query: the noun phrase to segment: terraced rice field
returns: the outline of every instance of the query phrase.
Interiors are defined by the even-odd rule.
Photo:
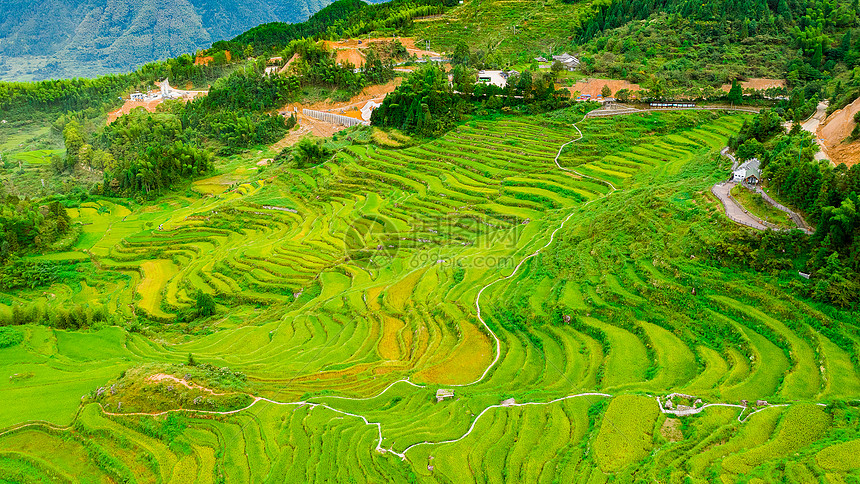
[[[58,150],[50,150],[44,149],[42,150],[38,150],[13,154],[9,156],[9,160],[13,162],[19,162],[35,165],[50,163],[50,155],[62,153]]]
[[[844,402],[858,397],[857,317],[796,298],[780,277],[723,268],[707,261],[707,245],[735,227],[726,220],[707,190],[720,177],[718,151],[743,122],[743,114],[663,113],[579,122],[580,131],[561,115],[468,122],[440,139],[399,151],[355,144],[315,169],[256,177],[252,171],[200,181],[200,197],[173,196],[151,206],[128,208],[103,202],[83,206],[73,215],[87,224],[76,251],[81,282],[1,296],[2,306],[89,304],[109,308],[118,325],[87,332],[68,332],[27,325],[23,344],[0,350],[0,392],[12,396],[0,415],[0,473],[21,480],[172,482],[595,482],[620,481],[697,482],[808,481],[847,482],[858,479],[856,407]],[[178,411],[158,416],[126,415],[114,406],[106,414],[94,390],[110,391],[122,371],[145,363],[182,364],[190,352],[197,361],[242,372],[255,404],[221,414]],[[749,409],[715,406],[681,420],[661,412],[654,395],[688,393],[708,403],[766,400],[778,406]],[[201,322],[184,322],[200,292],[214,296],[216,315]],[[614,134],[630,129],[648,133],[633,143],[614,143]],[[452,389],[455,397],[436,404],[439,389]],[[41,450],[54,446],[63,457],[54,461]],[[67,474],[71,463],[80,463],[81,476]],[[170,392],[165,383],[153,383],[153,392]]]

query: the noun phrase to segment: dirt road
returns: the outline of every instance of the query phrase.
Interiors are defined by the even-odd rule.
[[[860,162],[860,140],[852,141],[848,139],[856,123],[852,120],[856,113],[860,112],[860,97],[853,102],[841,109],[837,110],[827,117],[818,128],[818,136],[827,148],[827,154],[830,158],[833,165],[844,163],[849,167]]]
[[[826,113],[828,102],[826,101],[821,101],[817,106],[815,114],[807,120],[801,124],[802,129],[811,133],[814,135],[820,149],[815,155],[815,159],[820,161],[825,160],[829,161],[830,159],[827,154],[825,144],[818,136],[818,129],[820,125],[826,117]]]

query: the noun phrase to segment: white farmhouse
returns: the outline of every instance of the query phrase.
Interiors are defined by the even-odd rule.
[[[554,61],[558,61],[564,66],[566,70],[572,71],[579,67],[580,61],[578,58],[567,53],[562,54],[557,56],[552,57]]]
[[[506,87],[508,79],[511,75],[520,74],[516,71],[486,70],[482,70],[478,72],[477,78],[478,82],[495,85],[499,87]]]
[[[742,164],[733,172],[732,181],[739,183],[745,183],[751,185],[757,185],[761,180],[760,160],[756,158],[751,158]]]

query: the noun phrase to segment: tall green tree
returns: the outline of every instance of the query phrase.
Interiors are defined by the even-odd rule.
[[[733,80],[731,88],[727,96],[728,101],[734,104],[741,104],[743,100],[743,92],[742,88],[740,84],[737,80]]]

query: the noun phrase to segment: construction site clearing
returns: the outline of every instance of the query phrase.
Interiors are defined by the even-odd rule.
[[[300,114],[303,109],[308,109],[346,116],[369,122],[371,111],[381,103],[387,95],[395,90],[401,83],[403,79],[399,77],[384,84],[367,86],[358,94],[347,101],[339,102],[328,100],[309,103],[292,103],[285,105],[282,110],[288,116],[297,110]]]
[[[782,79],[758,78],[750,78],[749,80],[740,82],[741,88],[745,90],[752,89],[752,90],[761,91],[773,88],[786,88],[786,80]],[[729,92],[732,86],[731,84],[724,84],[719,88],[725,92]]]
[[[604,86],[608,87],[614,96],[619,90],[626,89],[632,92],[641,90],[640,85],[631,83],[625,80],[589,78],[578,80],[574,85],[566,88],[573,94],[578,92],[580,96],[589,96],[592,100],[602,96],[602,90]]]
[[[138,92],[132,93],[121,108],[115,111],[108,113],[107,123],[110,124],[120,117],[130,113],[133,109],[142,108],[149,112],[154,113],[158,105],[162,104],[165,100],[181,100],[184,102],[188,102],[199,96],[204,96],[208,94],[208,91],[198,90],[182,90],[174,88],[169,85],[169,80],[166,79],[158,84],[159,88],[143,93]]]
[[[357,67],[363,67],[365,60],[365,54],[363,51],[371,47],[375,44],[398,41],[406,48],[407,53],[410,57],[414,56],[419,59],[424,57],[437,58],[442,58],[440,53],[416,47],[414,39],[406,37],[377,37],[379,38],[357,39],[348,39],[337,41],[325,41],[326,48],[335,52],[337,63],[343,63],[348,62]]]
[[[845,164],[851,166],[860,163],[860,140],[851,140],[850,135],[856,124],[854,117],[856,113],[860,111],[860,99],[857,100],[841,109],[835,111],[825,118],[817,127],[816,134],[824,148],[833,165]]]

